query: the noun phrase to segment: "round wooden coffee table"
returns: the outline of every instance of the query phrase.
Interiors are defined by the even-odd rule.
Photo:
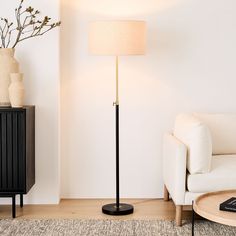
[[[230,226],[236,226],[236,212],[231,212],[223,211],[219,210],[220,204],[232,197],[236,197],[236,190],[227,190],[225,191],[220,191],[208,193],[202,195],[197,198],[193,203],[192,227],[192,235],[194,235],[194,214],[196,213],[202,217],[209,220],[217,223],[224,224]]]

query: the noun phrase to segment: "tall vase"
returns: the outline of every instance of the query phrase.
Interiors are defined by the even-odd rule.
[[[8,90],[10,83],[10,74],[19,72],[19,64],[15,58],[14,57],[15,50],[11,48],[1,48],[0,51],[0,107],[5,107],[10,106],[9,94]]]
[[[17,108],[23,107],[24,103],[24,99],[25,91],[23,83],[23,74],[21,73],[12,73],[10,74],[11,80],[11,84],[9,88],[9,95],[11,106]]]

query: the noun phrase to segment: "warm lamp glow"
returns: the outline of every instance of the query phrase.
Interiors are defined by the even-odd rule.
[[[89,50],[92,54],[103,55],[117,55],[115,56],[124,55],[141,55],[145,54],[146,46],[146,23],[143,21],[98,21],[90,24],[89,37]]]
[[[134,19],[146,15],[154,15],[160,12],[162,12],[174,7],[179,6],[187,1],[181,0],[147,0],[149,1],[141,0],[82,0],[78,1],[74,0],[62,0],[63,5],[70,5],[73,9],[77,9],[82,12],[86,14],[92,14],[99,17],[101,16],[109,18],[113,17],[118,18],[131,17]]]

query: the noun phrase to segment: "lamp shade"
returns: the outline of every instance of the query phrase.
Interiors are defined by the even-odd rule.
[[[97,21],[90,23],[89,31],[89,49],[90,53],[100,55],[113,55],[117,56],[122,55],[141,55],[145,54],[146,46],[146,23],[143,21]]]

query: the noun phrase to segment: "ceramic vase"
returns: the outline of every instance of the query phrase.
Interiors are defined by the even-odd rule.
[[[17,108],[23,107],[24,103],[24,99],[25,91],[23,81],[23,74],[21,73],[11,73],[10,75],[11,79],[11,83],[9,89],[9,95],[11,106]]]
[[[9,94],[8,90],[10,83],[10,74],[19,72],[19,64],[17,61],[14,57],[15,50],[10,48],[0,48],[0,106],[1,106],[5,107],[10,106]]]

